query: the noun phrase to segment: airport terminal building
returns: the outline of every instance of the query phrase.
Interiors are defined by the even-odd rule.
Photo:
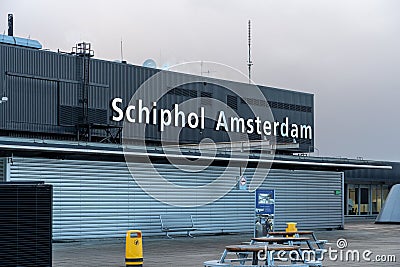
[[[300,229],[338,229],[344,227],[344,216],[372,215],[378,213],[391,186],[400,181],[397,164],[374,161],[312,157],[308,156],[314,149],[314,98],[312,94],[263,86],[258,87],[267,100],[238,96],[208,79],[172,87],[155,102],[143,103],[150,110],[157,105],[157,110],[171,110],[178,104],[199,97],[198,106],[210,111],[214,99],[224,104],[243,118],[257,126],[251,106],[271,111],[274,118],[270,125],[279,122],[299,126],[299,132],[287,135],[278,132],[273,146],[276,159],[267,166],[258,166],[257,161],[262,161],[257,143],[269,141],[256,131],[240,133],[249,147],[251,161],[242,159],[239,152],[223,150],[225,145],[230,142],[227,131],[216,130],[214,123],[201,115],[188,117],[185,123],[194,127],[180,127],[178,137],[180,153],[172,156],[184,158],[202,158],[198,144],[207,138],[215,142],[218,152],[207,168],[194,172],[182,170],[170,162],[167,150],[160,149],[162,131],[159,124],[149,122],[142,136],[134,132],[131,140],[138,160],[130,163],[128,168],[124,154],[123,127],[128,118],[119,118],[129,107],[129,98],[149,79],[161,71],[157,69],[96,59],[86,44],[81,44],[71,53],[42,50],[40,45],[14,39],[0,34],[0,89],[2,100],[0,104],[0,178],[4,181],[42,181],[53,185],[53,239],[66,239],[123,237],[127,229],[141,229],[145,235],[162,235],[159,215],[191,214],[198,234],[214,233],[249,232],[254,228],[255,193],[234,187],[215,201],[200,206],[184,206],[188,199],[178,194],[174,195],[174,201],[183,205],[170,205],[148,194],[135,180],[132,175],[152,181],[152,189],[160,194],[170,194],[158,179],[157,174],[180,186],[199,186],[211,183],[223,172],[235,180],[244,175],[250,183],[256,170],[265,169],[265,176],[259,188],[276,190],[275,229],[284,229],[288,221],[296,221]],[[168,81],[186,80],[187,74],[165,71]],[[232,86],[245,88],[247,84],[231,82]],[[201,199],[202,195],[193,195],[191,200]],[[141,160],[142,155],[150,158],[150,162]],[[167,135],[165,142],[173,143]],[[273,127],[263,133],[273,132]],[[228,164],[233,157],[235,164]],[[156,176],[150,169],[158,171]],[[303,125],[304,135],[300,134]]]

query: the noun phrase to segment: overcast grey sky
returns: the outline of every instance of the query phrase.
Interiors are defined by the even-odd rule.
[[[0,0],[0,31],[7,31],[7,13],[14,13],[14,29],[15,35],[39,40],[47,49],[69,51],[76,42],[84,40],[92,43],[96,57],[111,60],[120,59],[120,39],[124,44],[124,57],[129,63],[140,64],[147,58],[154,58],[160,65],[164,63],[172,64],[186,61],[207,60],[227,64],[246,73],[247,47],[247,21],[251,18],[253,27],[253,80],[259,84],[315,93],[315,129],[316,145],[321,155],[352,157],[399,161],[400,141],[399,103],[400,95],[400,0],[337,0],[333,1],[311,0],[216,0],[212,1],[156,0],[139,1],[105,0],[91,1],[65,0]]]

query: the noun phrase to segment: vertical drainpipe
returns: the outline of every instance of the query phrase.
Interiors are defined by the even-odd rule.
[[[344,174],[345,176],[344,172],[341,172],[341,189],[342,195],[341,193],[342,203],[342,229],[345,229],[344,212],[345,214],[345,207],[344,205],[345,203],[344,199],[345,201],[344,182]]]

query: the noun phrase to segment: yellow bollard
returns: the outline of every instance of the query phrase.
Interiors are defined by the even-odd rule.
[[[143,251],[142,236],[142,232],[138,230],[129,230],[126,234],[126,246],[125,263],[126,267],[136,266],[140,267],[143,266]]]
[[[287,224],[286,232],[296,232],[297,230],[297,223],[293,222],[289,222],[285,224]],[[290,237],[293,237],[296,235],[291,235]],[[288,238],[289,236],[288,234],[287,236]]]

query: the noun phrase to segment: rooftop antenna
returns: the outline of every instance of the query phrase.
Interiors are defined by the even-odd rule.
[[[121,62],[123,63],[124,62],[123,53],[123,41],[121,36],[120,47]]]
[[[251,68],[253,64],[252,60],[251,59],[251,20],[249,20],[248,23],[248,59],[247,63],[248,69],[248,78],[250,84],[251,82]]]
[[[210,76],[210,74],[215,72],[217,71],[206,70],[205,72],[203,69],[203,61],[201,61],[200,64],[200,75],[203,76],[205,74],[209,76]]]
[[[13,14],[9,13],[11,14],[8,14],[8,36],[13,36]]]

